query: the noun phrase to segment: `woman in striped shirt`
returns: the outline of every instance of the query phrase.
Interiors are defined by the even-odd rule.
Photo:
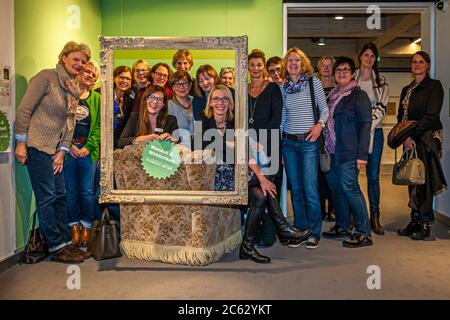
[[[308,57],[298,48],[291,48],[283,58],[283,75],[286,80],[280,87],[283,99],[282,118],[280,127],[282,134],[282,152],[288,180],[291,190],[291,196],[294,213],[294,227],[301,229],[312,228],[312,233],[305,244],[308,249],[317,248],[320,238],[322,217],[318,189],[318,159],[319,145],[317,141],[328,118],[329,113],[324,92],[320,80],[312,76],[314,70]],[[290,242],[289,247],[298,247],[301,242]]]

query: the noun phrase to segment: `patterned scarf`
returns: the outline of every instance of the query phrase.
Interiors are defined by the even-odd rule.
[[[304,91],[308,83],[309,76],[307,74],[303,74],[300,78],[297,83],[295,83],[291,80],[289,76],[287,78],[284,84],[283,85],[284,91],[288,94],[293,94]]]
[[[66,99],[67,108],[66,129],[69,132],[73,132],[75,128],[76,122],[76,112],[78,105],[79,100],[80,92],[76,79],[71,78],[62,64],[58,63],[56,66],[56,71],[58,78],[59,83],[64,92]]]
[[[336,140],[334,114],[336,107],[343,98],[351,94],[351,91],[359,85],[353,80],[343,87],[338,85],[330,92],[328,102],[329,112],[329,116],[327,122],[327,126],[324,131],[326,147],[330,154],[335,154]]]

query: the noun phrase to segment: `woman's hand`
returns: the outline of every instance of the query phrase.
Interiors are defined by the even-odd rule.
[[[69,152],[70,156],[71,156],[76,159],[80,156],[80,150],[76,145],[72,145]]]
[[[79,152],[79,156],[80,158],[84,158],[88,156],[90,152],[84,147],[82,148],[81,148]]]
[[[135,143],[138,144],[139,144],[143,142],[151,142],[155,140],[160,140],[160,136],[157,134],[148,134],[150,135],[145,135],[137,137]]]
[[[262,174],[258,176],[258,177],[262,191],[263,191],[264,196],[268,195],[272,197],[273,198],[275,198],[276,194],[277,194],[275,185]]]
[[[27,160],[27,151],[26,142],[24,141],[17,141],[16,145],[15,154],[16,157],[20,164],[21,163],[24,166]]]
[[[404,148],[409,151],[410,151],[416,148],[416,144],[414,140],[410,137],[408,137],[403,144]]]
[[[53,159],[53,171],[54,175],[55,175],[62,172],[64,163],[64,157],[66,152],[63,150],[62,150],[58,152],[52,157]]]
[[[357,165],[357,169],[360,170],[361,170],[367,165],[367,161],[366,160],[362,160],[358,159],[356,161]]]
[[[162,140],[167,140],[175,143],[176,141],[176,139],[172,137],[169,133],[164,133],[160,135],[159,134],[159,139]]]
[[[307,141],[311,141],[312,142],[316,141],[319,137],[322,131],[322,125],[319,123],[313,126],[307,131],[308,135],[306,138]]]

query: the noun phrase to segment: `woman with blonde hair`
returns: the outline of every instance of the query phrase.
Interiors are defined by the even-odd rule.
[[[235,80],[235,72],[234,68],[228,67],[222,67],[219,74],[220,82],[230,88],[234,88]]]
[[[329,115],[326,99],[320,80],[312,76],[314,71],[309,59],[299,48],[290,48],[283,58],[283,75],[286,81],[280,86],[283,99],[283,104],[281,124],[282,144],[282,151],[288,182],[291,188],[291,197],[294,214],[294,226],[300,229],[312,228],[312,234],[306,242],[306,248],[311,249],[317,248],[320,240],[322,217],[318,187],[318,161],[319,143],[318,139],[324,127]],[[290,244],[291,247],[300,246],[299,242]]]
[[[63,171],[65,154],[69,153],[76,122],[76,112],[80,95],[80,91],[76,83],[76,78],[83,70],[91,57],[90,48],[85,44],[71,41],[66,43],[60,54],[56,68],[42,70],[31,79],[17,111],[15,127],[16,147],[15,154],[18,160],[22,165],[26,164],[35,196],[40,228],[48,245],[52,261],[67,263],[79,263],[90,256],[72,244],[68,224],[67,207]]]
[[[336,85],[336,83],[334,77],[332,73],[335,60],[332,56],[324,56],[319,59],[319,60],[317,64],[318,73],[318,77],[322,84],[326,97],[328,97],[328,96],[331,91]]]

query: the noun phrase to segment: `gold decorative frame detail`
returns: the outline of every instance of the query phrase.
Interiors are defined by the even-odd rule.
[[[101,179],[100,184],[101,190],[100,203],[146,203],[223,204],[232,205],[247,204],[248,200],[247,161],[247,141],[245,133],[247,129],[247,89],[248,41],[247,36],[231,37],[109,37],[99,36],[100,45],[101,83],[102,96],[101,103]],[[114,61],[113,56],[114,50],[179,50],[177,49],[204,50],[235,50],[235,68],[236,72],[235,97],[236,105],[235,110],[236,140],[235,191],[202,191],[160,190],[118,190],[113,188],[113,117],[114,113],[113,98],[113,77]]]

